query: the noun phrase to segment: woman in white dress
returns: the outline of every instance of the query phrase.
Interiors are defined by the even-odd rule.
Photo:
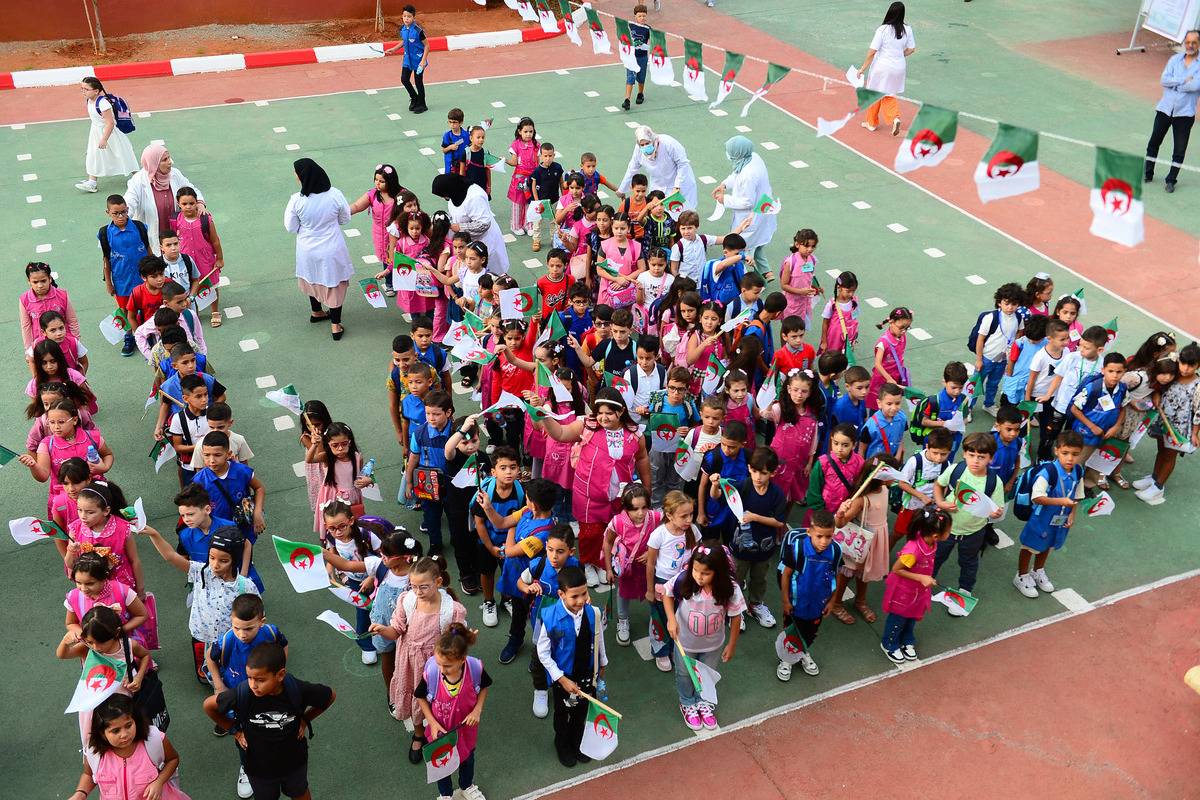
[[[437,175],[432,182],[431,190],[433,194],[446,200],[452,230],[465,232],[475,241],[481,241],[488,249],[487,271],[497,275],[507,274],[510,265],[503,234],[492,211],[485,191],[477,185],[470,183],[459,174]]]
[[[686,208],[695,209],[697,202],[697,190],[695,178],[686,151],[681,143],[672,136],[655,134],[648,126],[639,126],[635,132],[635,147],[625,174],[617,191],[622,195],[629,194],[633,174],[640,172],[647,175],[650,191],[660,190],[669,195],[677,188],[684,197]]]
[[[178,212],[177,191],[185,186],[194,188],[202,212],[206,210],[203,195],[199,188],[174,166],[170,153],[163,144],[150,144],[141,153],[141,168],[128,181],[125,196],[130,218],[142,222],[149,232],[150,246],[154,255],[160,255],[159,234],[170,229],[170,223]]]
[[[326,172],[313,159],[303,158],[294,162],[294,168],[301,190],[291,196],[283,215],[284,229],[297,235],[295,272],[301,291],[308,296],[311,308],[310,322],[317,323],[328,318],[331,324],[331,337],[336,341],[341,339],[345,330],[341,322],[342,307],[353,268],[341,227],[349,222],[351,214],[349,204],[341,191],[332,187]]]
[[[85,110],[91,124],[85,158],[85,167],[87,179],[74,185],[81,191],[92,193],[97,192],[97,178],[109,176],[125,176],[137,170],[138,165],[127,135],[116,128],[115,113],[100,80],[94,77],[87,77],[81,80],[80,88],[85,100]]]
[[[862,126],[874,132],[879,124],[881,112],[886,124],[890,124],[893,137],[900,133],[900,119],[899,104],[895,96],[904,93],[906,74],[906,58],[916,51],[912,28],[904,23],[905,9],[903,2],[893,2],[888,8],[882,24],[876,31],[862,66],[858,72],[860,78],[869,69],[870,73],[865,82],[866,89],[884,93],[884,97],[869,107]]]
[[[753,210],[757,202],[764,194],[774,198],[765,162],[753,149],[752,143],[746,136],[738,135],[726,140],[725,151],[734,171],[711,192],[714,199],[732,212],[731,229],[736,229],[748,215],[753,218],[746,229],[741,234],[746,242],[746,251],[751,257],[753,264],[769,282],[773,277],[765,251],[777,228],[778,215],[755,214]]]

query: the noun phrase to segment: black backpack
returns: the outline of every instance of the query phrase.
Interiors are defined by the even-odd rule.
[[[976,345],[984,319],[990,315],[993,317],[992,324],[992,332],[998,331],[1000,324],[1000,309],[995,309],[991,311],[981,312],[978,317],[968,336],[967,345],[967,350],[973,354],[976,352]]]

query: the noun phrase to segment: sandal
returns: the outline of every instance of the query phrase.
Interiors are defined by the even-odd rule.
[[[413,764],[421,764],[424,760],[422,749],[426,741],[425,737],[420,734],[414,733],[412,737],[412,744],[415,748],[411,746],[408,755],[408,760]]]
[[[222,316],[220,310],[216,310],[211,313],[210,320],[210,324],[212,328],[219,328],[222,324]]]
[[[877,617],[871,608],[865,604],[856,604],[855,608],[867,623],[873,623],[876,621]]]
[[[320,314],[310,314],[310,323],[317,323],[325,321],[328,319],[328,314],[323,312]]]
[[[1131,483],[1122,475],[1118,473],[1110,476],[1112,481],[1120,488],[1124,490],[1129,490],[1131,487]]]
[[[830,613],[841,622],[847,625],[854,624],[856,619],[845,609],[844,605],[839,605],[832,606]]]

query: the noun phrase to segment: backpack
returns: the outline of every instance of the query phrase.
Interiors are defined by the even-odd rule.
[[[732,334],[731,341],[731,350],[736,349],[742,338],[753,328],[762,331],[761,338],[765,340],[769,333],[766,324],[760,319],[754,318],[743,324],[736,326]]]
[[[228,666],[226,658],[226,651],[228,640],[235,635],[233,631],[229,630],[217,641],[218,652],[217,663],[219,668],[223,670]],[[272,625],[265,625],[261,628],[269,633],[271,637],[270,641],[273,642],[277,640],[277,629]]]
[[[954,493],[967,468],[966,461],[961,461],[954,466],[951,472],[946,488],[950,493]],[[1000,478],[993,471],[989,470],[985,480],[985,493],[990,499],[997,486]]]
[[[714,276],[714,267],[719,259],[707,261],[703,270],[699,287],[699,293],[703,299],[715,301],[724,306],[737,294],[741,280],[745,273],[743,262],[739,261],[723,270],[719,276]]]
[[[494,491],[496,483],[495,477],[490,476],[483,479],[480,485],[479,490],[485,493],[489,498],[494,500]],[[513,483],[515,494],[515,499],[519,507],[525,505],[525,493],[519,480]],[[576,461],[578,456],[575,456]]]
[[[125,100],[118,96],[111,94],[105,94],[97,97],[96,101],[98,110],[98,102],[101,97],[108,100],[112,107],[115,123],[115,127],[121,132],[127,134],[134,132],[135,128],[131,112]]]
[[[243,680],[234,688],[235,694],[234,712],[236,721],[243,726],[249,717],[250,703],[252,695],[248,681]],[[290,674],[286,674],[283,681],[283,694],[294,713],[298,717],[302,716],[306,708],[297,679]],[[311,720],[306,720],[306,738],[311,739],[315,738],[315,730]]]
[[[627,369],[628,381],[634,393],[638,391],[639,372],[636,363]],[[659,379],[660,388],[665,388],[667,371],[665,365],[656,362],[655,366]]]
[[[992,317],[991,333],[993,333],[1000,329],[1000,309],[993,309],[995,310],[981,312],[970,332],[966,344],[968,351],[974,354],[984,319],[990,316]]]
[[[931,429],[923,427],[920,422],[925,418],[938,419],[939,410],[936,396],[929,396],[919,402],[913,414],[909,424],[909,434],[912,441],[917,444],[923,444]]]
[[[1072,399],[1072,403],[1081,393],[1085,393],[1085,400],[1080,412],[1085,416],[1096,407],[1104,391],[1103,384],[1103,375],[1097,372],[1084,380],[1077,389]],[[1115,404],[1119,409],[1127,390],[1122,383],[1118,383],[1117,387],[1113,392]]]
[[[1038,477],[1044,473],[1048,483],[1048,492],[1052,492],[1057,484],[1058,470],[1053,468],[1054,461],[1043,461],[1021,474],[1015,487],[1015,495],[1013,508],[1014,516],[1020,521],[1028,521],[1032,515],[1033,509],[1032,496],[1032,488]]]
[[[913,488],[917,488],[917,484],[922,478],[924,470],[923,460],[920,451],[914,453],[915,465],[914,476],[912,484]],[[948,462],[942,462],[939,472],[939,477],[950,466]]]
[[[441,671],[435,659],[429,658],[424,666],[423,675],[427,688],[426,702],[432,702],[436,694],[438,684],[441,679]],[[468,656],[466,661],[472,684],[477,694],[481,689],[481,684],[483,669],[482,663],[477,657]]]

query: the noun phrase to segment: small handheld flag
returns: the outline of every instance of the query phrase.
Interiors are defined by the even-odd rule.
[[[502,319],[507,320],[514,319],[518,320],[536,315],[539,311],[540,301],[540,290],[534,285],[501,290],[499,294],[499,303]]]
[[[169,440],[165,439],[156,442],[149,454],[149,458],[153,461],[156,474],[160,472],[163,466],[171,461],[177,454]]]
[[[712,394],[716,392],[722,381],[727,370],[723,360],[718,357],[715,351],[710,354],[709,360],[706,366],[702,387],[705,394]]]
[[[108,697],[117,692],[126,674],[126,664],[123,658],[110,658],[89,649],[74,693],[64,713],[84,712],[93,709]]]
[[[721,679],[720,673],[702,662],[687,655],[680,646],[678,651],[684,662],[686,671],[691,679],[694,687],[704,701],[715,704],[717,700],[716,685]]]
[[[103,319],[99,325],[99,330],[107,341],[113,345],[121,344],[124,340],[125,335],[132,332],[127,310],[119,308]]]
[[[319,547],[315,545],[287,540],[277,536],[272,536],[277,556],[294,590],[299,593],[323,589],[331,585],[325,569],[324,560]]]
[[[371,307],[381,309],[386,307],[386,300],[380,288],[377,280],[373,278],[368,278],[359,280],[360,287],[366,300],[367,300]]]
[[[423,746],[422,753],[426,766],[427,783],[431,784],[453,775],[460,765],[460,758],[457,747],[458,739],[458,730],[452,730]]]
[[[266,393],[266,398],[271,401],[285,408],[295,415],[300,416],[302,405],[301,399],[296,389],[293,384],[288,384],[280,389],[270,391]]]
[[[1081,500],[1076,507],[1076,514],[1083,513],[1090,518],[1111,515],[1115,509],[1115,502],[1108,492],[1103,492],[1095,497]]]
[[[328,586],[329,591],[342,600],[359,609],[368,610],[372,607],[372,599],[370,595],[358,591],[346,586],[340,586],[332,584]]]
[[[696,455],[687,441],[687,437],[677,437],[675,453],[675,467],[676,471],[684,481],[694,480],[698,476],[701,465],[701,460]]]
[[[999,509],[998,505],[988,496],[967,485],[963,484],[958,486],[955,491],[955,497],[958,507],[977,517],[987,518]]]
[[[941,603],[948,608],[956,606],[964,611],[963,616],[968,616],[978,603],[978,598],[965,590],[957,589],[945,589],[932,597],[932,601]]]
[[[778,215],[782,209],[782,204],[780,198],[771,196],[763,193],[757,201],[754,208],[754,213],[762,215]]]
[[[606,709],[589,699],[589,705],[588,714],[579,748],[581,753],[593,759],[602,760],[608,756],[616,749],[618,742],[619,717],[609,713]]]
[[[776,654],[780,661],[789,664],[796,664],[801,660],[801,656],[806,650],[803,640],[797,627],[793,621],[777,636],[775,644]]]
[[[740,522],[743,522],[744,512],[744,507],[739,493],[732,481],[722,478],[718,478],[720,490],[733,517]]]
[[[1111,475],[1116,468],[1121,464],[1130,447],[1129,442],[1114,437],[1105,440],[1098,446],[1085,463],[1085,467],[1106,476]]]
[[[499,174],[507,174],[507,165],[505,160],[485,151],[484,156],[484,165],[490,170]]]
[[[69,540],[68,535],[58,526],[54,522],[33,517],[24,517],[8,521],[9,531],[17,545],[27,545],[36,541],[47,539]]]
[[[662,199],[662,205],[665,211],[675,220],[686,210],[686,201],[681,191],[676,190]]]
[[[464,463],[451,481],[451,485],[458,488],[470,488],[478,485],[478,466],[476,454],[472,454]]]
[[[19,457],[18,453],[0,445],[0,467],[3,466]]]
[[[651,452],[673,453],[676,449],[677,430],[679,425],[678,415],[673,413],[652,413],[649,418],[646,432],[651,440]]]
[[[333,628],[348,639],[356,640],[365,638],[371,635],[371,633],[357,634],[353,626],[332,610],[327,610],[316,616],[316,619],[324,622]]]

